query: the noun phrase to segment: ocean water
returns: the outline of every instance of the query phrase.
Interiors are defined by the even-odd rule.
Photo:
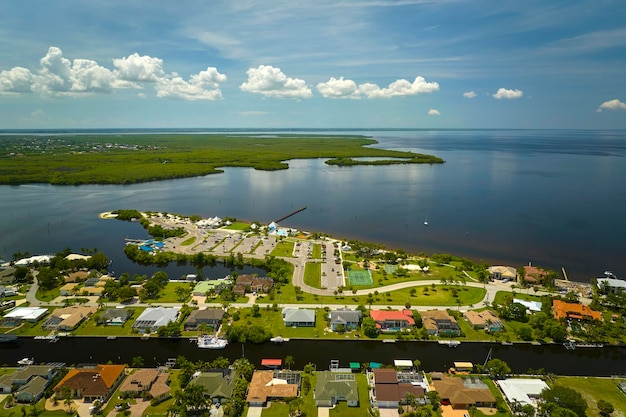
[[[113,259],[117,274],[136,267],[124,259],[123,251],[124,237],[141,237],[145,234],[139,225],[98,219],[98,212],[123,208],[216,216],[228,216],[268,223],[302,206],[308,209],[282,222],[285,226],[328,233],[340,238],[378,242],[391,249],[401,248],[411,252],[450,253],[496,264],[519,266],[530,263],[560,271],[563,266],[571,280],[587,281],[608,269],[620,276],[626,274],[625,244],[626,222],[623,215],[626,199],[623,183],[626,178],[626,131],[570,130],[340,130],[305,130],[290,133],[303,134],[355,133],[375,137],[378,147],[434,154],[446,160],[442,165],[371,166],[344,168],[327,166],[323,160],[289,160],[290,170],[267,172],[244,168],[227,168],[223,174],[126,186],[97,186],[62,187],[38,184],[19,186],[0,186],[0,258],[9,259],[14,252],[51,253],[68,247],[78,250],[83,247],[102,249]],[[282,131],[244,131],[264,135]],[[196,129],[193,134],[203,134],[204,130]],[[46,133],[73,134],[55,131]]]

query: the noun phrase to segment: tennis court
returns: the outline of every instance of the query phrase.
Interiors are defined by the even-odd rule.
[[[354,286],[358,286],[373,285],[373,279],[370,270],[348,270],[348,276],[350,283],[350,285]]]

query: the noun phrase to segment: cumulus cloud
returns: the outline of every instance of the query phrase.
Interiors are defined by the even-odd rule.
[[[419,76],[412,83],[404,79],[400,79],[393,82],[386,88],[381,88],[377,84],[369,83],[365,83],[358,85],[352,80],[347,80],[341,77],[339,79],[331,78],[327,82],[319,83],[317,86],[318,91],[325,97],[330,98],[350,98],[354,99],[363,98],[389,98],[399,96],[403,96],[414,95],[433,92],[439,90],[439,85],[435,82],[427,82],[423,77]]]
[[[517,99],[523,97],[523,91],[518,89],[512,90],[511,89],[499,88],[497,92],[492,95],[495,99]]]
[[[430,116],[440,116],[441,114],[438,110],[434,109],[429,109],[428,114]]]
[[[164,77],[156,80],[157,97],[169,97],[178,98],[186,100],[214,100],[222,98],[221,90],[218,87],[220,82],[226,81],[226,76],[218,72],[216,68],[209,66],[206,70],[191,76],[189,81],[186,81],[175,73],[169,78]]]
[[[277,67],[261,65],[257,68],[250,68],[247,70],[248,80],[240,85],[240,89],[243,91],[260,94],[271,97],[288,98],[308,98],[312,97],[312,91],[306,84],[304,80],[288,77]]]
[[[358,85],[352,80],[344,80],[343,76],[338,79],[331,77],[327,82],[317,83],[317,90],[321,93],[323,97],[332,98],[349,98],[356,99],[360,98]]]
[[[123,80],[134,82],[155,82],[164,77],[163,64],[162,59],[146,56],[140,56],[137,52],[124,58],[113,59],[113,64],[116,69],[116,74]]]
[[[614,111],[621,110],[626,110],[626,104],[617,99],[613,99],[602,103],[598,108],[596,111],[598,112],[602,112],[604,110],[610,110]]]
[[[478,95],[473,91],[463,92],[463,97],[468,98],[474,98]]]
[[[44,95],[59,96],[74,96],[98,93],[109,93],[116,89],[140,89],[147,83],[155,86],[158,97],[173,97],[189,100],[212,100],[221,98],[219,83],[226,81],[226,76],[220,73],[213,67],[194,75],[187,81],[175,73],[166,74],[163,69],[163,63],[161,59],[135,53],[125,58],[113,59],[113,70],[100,65],[95,60],[79,59],[70,60],[64,57],[62,49],[52,46],[40,61],[40,67],[36,72],[20,67],[15,67],[7,71],[0,71],[0,94],[19,94],[34,92]]]
[[[381,88],[375,84],[367,83],[359,85],[359,90],[368,98],[388,98],[392,97],[414,95],[428,93],[439,90],[439,84],[436,82],[428,82],[421,76],[417,76],[412,83],[404,79],[400,79],[393,82],[386,88]]]

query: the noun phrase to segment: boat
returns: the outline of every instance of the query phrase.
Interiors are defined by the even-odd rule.
[[[285,342],[289,342],[290,339],[288,338],[284,338],[281,336],[271,337],[270,340],[271,342],[279,344]]]
[[[504,346],[511,346],[514,344],[511,342],[507,341],[503,341],[500,343]]]
[[[225,339],[214,336],[203,335],[198,337],[197,344],[199,348],[210,349],[224,349],[229,342]]]
[[[579,348],[600,348],[604,347],[604,344],[600,343],[576,343],[576,347]]]
[[[440,339],[439,344],[446,345],[451,348],[455,348],[459,346],[461,343],[460,341],[452,340],[444,341],[446,340],[441,340]]]
[[[33,365],[34,363],[34,358],[30,358],[26,357],[22,359],[17,361],[18,364],[24,366]]]
[[[45,340],[51,343],[55,343],[58,341],[59,337],[56,335],[51,335],[47,336],[36,336],[35,335],[34,340]]]
[[[563,343],[563,346],[568,350],[575,350],[577,345],[576,346],[576,342],[572,340],[570,340],[568,341]]]
[[[396,343],[396,339],[383,339],[382,342],[385,343]]]

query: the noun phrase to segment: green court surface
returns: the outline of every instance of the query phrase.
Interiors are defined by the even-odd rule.
[[[348,276],[351,286],[358,286],[373,285],[373,280],[372,275],[370,270],[348,270]]]

